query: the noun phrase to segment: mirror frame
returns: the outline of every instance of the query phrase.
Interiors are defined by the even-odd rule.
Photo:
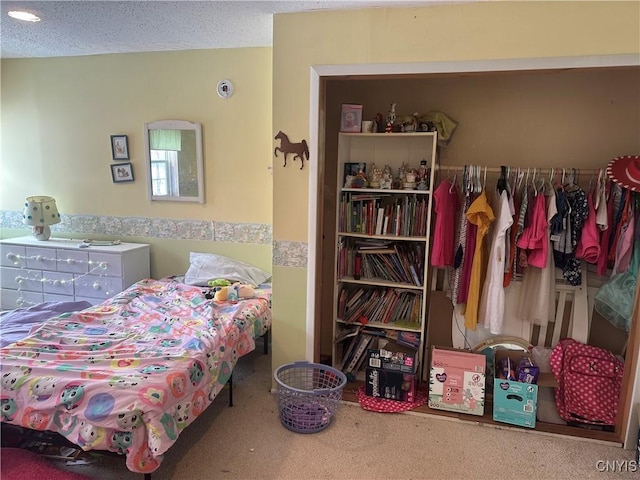
[[[196,123],[180,120],[162,120],[144,124],[145,162],[146,160],[148,199],[150,201],[166,201],[204,203],[204,168],[202,142],[202,128],[200,123]],[[198,192],[198,196],[163,196],[153,195],[149,133],[149,130],[156,130],[154,129],[191,130],[195,131],[196,137],[196,164],[197,172]]]

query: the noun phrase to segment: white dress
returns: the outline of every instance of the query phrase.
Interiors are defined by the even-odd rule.
[[[506,254],[506,233],[513,223],[513,219],[506,190],[504,190],[498,199],[495,215],[495,220],[485,280],[482,293],[478,315],[478,323],[483,324],[493,334],[501,334],[503,328],[505,305],[505,293],[503,285]]]

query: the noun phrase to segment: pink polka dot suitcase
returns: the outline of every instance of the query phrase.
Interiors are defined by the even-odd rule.
[[[622,382],[624,364],[621,360],[608,350],[578,342],[572,339],[563,339],[554,348],[549,358],[552,372],[558,383],[555,393],[555,399],[558,412],[561,418],[568,422],[613,426],[615,424]]]

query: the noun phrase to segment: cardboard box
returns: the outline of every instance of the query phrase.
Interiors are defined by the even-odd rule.
[[[381,369],[389,371],[394,371],[411,374],[415,374],[417,370],[417,365],[418,361],[416,352],[406,352],[392,351],[384,349],[377,350],[369,350],[367,364],[368,367]]]
[[[367,367],[366,372],[365,393],[369,396],[394,400],[409,402],[415,402],[416,376],[411,374]]]
[[[430,408],[483,416],[484,412],[486,356],[463,350],[438,347],[432,347],[431,356],[429,399],[428,404]]]
[[[515,365],[519,364],[521,358],[530,356],[527,352],[511,350],[496,350],[494,357],[494,370],[495,374],[493,392],[493,419],[496,421],[525,427],[534,428],[536,423],[537,398],[539,385],[498,378],[501,370],[500,363],[506,356],[513,360]]]

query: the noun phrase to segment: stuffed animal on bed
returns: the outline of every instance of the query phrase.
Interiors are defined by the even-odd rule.
[[[252,298],[255,293],[254,289],[251,285],[236,283],[228,286],[215,287],[214,301],[221,302],[227,301],[231,303],[236,303],[239,299],[246,298]]]

